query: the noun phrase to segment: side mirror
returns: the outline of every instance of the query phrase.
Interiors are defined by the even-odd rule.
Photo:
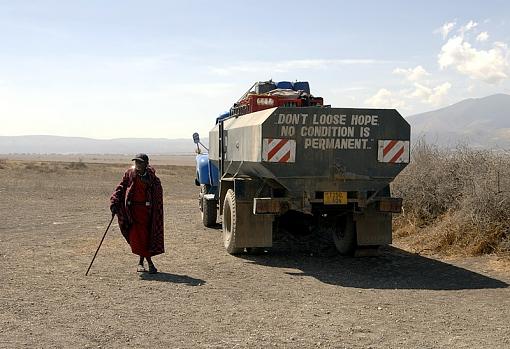
[[[209,149],[202,144],[200,140],[199,134],[195,132],[194,134],[193,132],[193,140],[196,145],[197,145],[197,150],[195,151],[199,154],[201,153],[199,144],[200,145],[205,149],[208,151]]]

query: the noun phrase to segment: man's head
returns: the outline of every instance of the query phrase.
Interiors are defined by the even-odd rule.
[[[149,159],[147,155],[143,153],[139,153],[131,160],[134,161],[135,161],[135,169],[138,173],[142,174],[146,172],[145,171],[149,163]]]

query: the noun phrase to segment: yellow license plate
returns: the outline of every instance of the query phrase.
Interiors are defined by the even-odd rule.
[[[335,205],[340,204],[344,205],[348,203],[347,198],[347,192],[324,192],[324,204],[327,205]]]

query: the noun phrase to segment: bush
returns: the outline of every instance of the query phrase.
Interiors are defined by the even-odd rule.
[[[24,168],[26,169],[24,170],[28,170],[40,173],[55,173],[59,171],[59,167],[58,164],[54,163],[40,162],[31,162],[26,164],[25,164]]]
[[[396,217],[396,237],[414,236],[414,246],[442,253],[478,255],[488,253],[510,251],[507,244],[510,237],[510,156],[508,152],[472,149],[462,144],[451,150],[442,148],[419,141],[413,146],[411,163],[395,180],[392,187],[394,195],[404,198],[403,214]]]
[[[82,170],[87,168],[87,166],[81,159],[77,162],[72,162],[67,165],[64,167],[65,169],[76,170]]]

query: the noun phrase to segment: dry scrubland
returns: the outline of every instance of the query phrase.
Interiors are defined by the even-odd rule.
[[[381,348],[510,348],[510,271],[498,256],[460,257],[445,259],[420,255],[397,248],[385,248],[379,257],[359,258],[313,255],[309,251],[279,250],[257,256],[243,255],[232,257],[223,249],[220,230],[203,228],[197,206],[198,191],[193,182],[194,168],[161,162],[156,167],[165,191],[166,254],[154,258],[161,273],[153,275],[135,273],[137,258],[131,254],[115,223],[106,239],[89,276],[84,274],[109,219],[108,198],[129,163],[129,159],[108,164],[101,158],[95,163],[76,161],[16,161],[0,160],[0,264],[0,348]],[[398,218],[426,228],[409,230],[406,237],[396,238],[397,245],[417,237],[439,234],[439,219],[448,213],[453,216],[464,203],[458,195],[454,201],[441,195],[441,210],[418,211],[418,196],[413,194],[416,203],[406,203],[406,214]],[[411,186],[398,188],[431,196],[444,182],[428,184],[434,170],[431,163],[429,172]],[[499,232],[500,226],[494,223],[488,231]],[[415,149],[416,166],[421,153]],[[474,171],[491,172],[478,166]],[[496,250],[502,251],[504,243],[500,242]],[[419,168],[410,167],[407,176]],[[490,185],[484,181],[476,185]]]
[[[470,255],[493,254],[508,257],[510,253],[510,153],[503,151],[477,150],[464,146],[459,146],[454,149],[445,149],[419,141],[413,148],[411,164],[399,175],[393,185],[393,195],[402,197],[404,201],[404,212],[395,219],[395,239],[406,244],[416,252],[425,253],[437,253],[443,255]]]

